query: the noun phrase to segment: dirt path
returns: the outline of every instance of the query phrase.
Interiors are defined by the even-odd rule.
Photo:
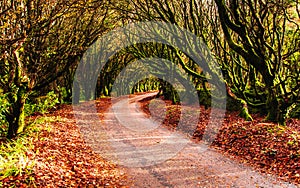
[[[137,96],[129,99],[129,103],[126,98],[116,102],[110,110],[105,113],[102,121],[97,123],[92,111],[84,115],[90,117],[89,122],[81,125],[81,129],[85,136],[86,142],[98,153],[107,159],[124,166],[127,170],[128,175],[132,182],[132,187],[295,187],[297,186],[277,180],[276,177],[263,175],[253,170],[252,168],[244,166],[222,155],[211,148],[207,148],[200,143],[196,144],[191,141],[182,134],[177,132],[173,132],[146,118],[143,113],[139,108],[138,101],[154,94],[144,94],[146,95]]]

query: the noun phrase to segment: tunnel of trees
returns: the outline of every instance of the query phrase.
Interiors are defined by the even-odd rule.
[[[211,89],[204,71],[186,54],[175,47],[153,42],[142,44],[135,44],[121,50],[110,58],[98,75],[96,91],[92,90],[89,85],[81,88],[82,93],[73,93],[71,88],[82,87],[72,82],[78,65],[87,70],[93,70],[93,65],[79,63],[85,51],[102,35],[120,26],[139,21],[161,21],[171,23],[181,27],[201,38],[208,47],[222,71],[223,76],[227,91],[229,108],[238,108],[241,116],[248,120],[252,119],[250,112],[258,112],[264,114],[267,120],[280,123],[284,125],[287,118],[300,116],[300,7],[299,1],[289,0],[284,1],[280,0],[269,1],[259,0],[180,0],[176,1],[162,0],[93,0],[59,0],[55,1],[37,0],[2,0],[0,4],[0,108],[0,123],[7,124],[7,138],[13,138],[26,127],[24,120],[26,113],[26,105],[41,102],[45,96],[53,95],[56,102],[68,102],[94,99],[98,97],[110,96],[116,78],[122,70],[132,62],[142,58],[155,57],[170,60],[172,64],[167,65],[171,70],[174,65],[181,68],[188,76],[189,81],[182,77],[178,72],[174,71],[174,75],[165,75],[160,66],[153,67],[161,77],[175,77],[178,83],[192,82],[197,90],[200,103],[209,108]],[[142,92],[150,90],[159,90],[161,95],[175,103],[179,102],[178,95],[171,84],[157,77],[153,77],[136,83],[130,92]],[[81,75],[86,78],[91,75]],[[182,88],[188,91],[191,88]]]

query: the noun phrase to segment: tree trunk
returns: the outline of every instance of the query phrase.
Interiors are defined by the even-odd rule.
[[[79,83],[76,81],[75,80],[73,84],[72,99],[73,104],[79,104],[80,98],[80,90]]]
[[[23,131],[25,126],[25,117],[24,106],[27,98],[34,84],[35,81],[34,77],[30,80],[23,68],[22,59],[20,56],[20,54],[19,50],[23,48],[22,45],[25,40],[17,47],[17,49],[13,52],[17,63],[16,64],[13,72],[12,72],[14,76],[14,81],[13,87],[11,86],[9,87],[8,96],[8,100],[11,106],[10,106],[8,111],[5,115],[9,125],[8,130],[7,138],[11,139],[17,136],[17,134]]]
[[[240,111],[239,116],[243,118],[247,121],[253,121],[253,119],[248,110],[247,102],[244,100],[238,97],[231,91],[230,87],[226,84],[226,86],[227,94],[232,98],[237,101],[238,101],[241,106],[241,110]]]
[[[267,109],[267,115],[266,120],[269,121],[278,123],[282,125],[285,125],[286,118],[287,114],[287,110],[289,105],[283,102],[280,103],[280,100],[275,96],[275,92],[270,89],[268,92],[268,96],[266,105]]]
[[[248,107],[246,101],[245,101],[241,99],[240,99],[237,101],[241,104],[242,108],[239,114],[239,116],[243,118],[247,121],[253,121],[253,119],[248,110]]]
[[[90,86],[87,84],[86,84],[84,89],[84,93],[85,101],[87,101],[91,100],[92,95]]]
[[[16,100],[12,105],[9,110],[9,111],[6,115],[7,120],[9,124],[7,138],[9,138],[10,139],[15,137],[19,133],[23,131],[25,126],[25,114],[24,107],[27,97],[27,95],[24,89],[20,88],[16,96],[10,96],[17,99]],[[15,99],[11,99],[9,100],[13,100]]]

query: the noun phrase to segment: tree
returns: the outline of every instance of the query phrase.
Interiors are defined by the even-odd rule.
[[[89,45],[94,42],[101,33],[108,29],[110,23],[105,21],[107,18],[108,10],[106,1],[90,1],[82,0],[78,1],[60,0],[56,1],[36,0],[23,0],[11,1],[5,0],[0,2],[0,29],[2,34],[0,41],[0,63],[1,67],[0,74],[0,87],[7,98],[10,106],[5,115],[9,125],[7,137],[12,138],[24,130],[24,105],[29,95],[44,88],[61,76],[72,67],[78,63],[77,59],[82,55]]]
[[[204,39],[205,44],[207,39],[205,36],[207,32],[205,26],[204,28],[205,22],[204,15],[205,2],[192,0],[188,1],[148,0],[139,1],[133,0],[125,1],[120,6],[116,7],[120,12],[121,16],[122,14],[126,23],[127,20],[146,21],[159,21],[168,22],[179,26]],[[200,58],[197,60],[202,62],[206,58],[199,57],[200,53],[194,49],[195,45],[190,41],[183,44],[185,46],[189,49],[188,55],[177,48],[168,46],[164,52],[165,54],[165,58],[171,60],[177,66],[181,67],[185,72],[189,74],[191,78],[195,83],[197,89],[204,88],[204,92],[209,92],[210,88],[207,83],[209,78],[204,74],[208,73],[203,71],[203,67],[199,67],[195,61],[191,58],[191,54]],[[206,69],[212,78],[220,78],[220,76],[206,67]],[[182,37],[182,41],[187,41],[187,38]],[[201,49],[202,52],[206,51],[206,49]],[[175,35],[177,31],[173,31]],[[178,33],[178,37],[182,34]]]
[[[250,73],[251,78],[249,88],[255,92],[251,94],[260,100],[248,99],[249,95],[247,97],[245,92],[243,97],[250,105],[265,107],[267,114],[267,120],[278,122],[284,124],[289,108],[296,103],[299,103],[300,82],[299,69],[300,42],[299,21],[299,5],[298,1],[278,1],[244,0],[240,1],[234,0],[227,1],[221,0],[215,0],[218,8],[219,19],[221,24],[224,35],[230,49],[237,53],[238,57],[242,57],[245,62]]]
[[[244,0],[243,1],[231,0],[226,1],[222,0],[211,1],[207,0],[170,1],[164,0],[160,1],[152,0],[146,0],[140,1],[130,0],[126,7],[126,12],[123,6],[119,8],[127,18],[140,21],[151,20],[158,20],[172,23],[182,27],[202,38],[209,48],[222,69],[228,91],[228,95],[241,104],[241,115],[250,121],[252,119],[248,111],[248,105],[253,109],[257,109],[262,112],[266,112],[268,120],[283,123],[291,110],[299,101],[299,5],[298,1],[278,1]],[[189,59],[182,52],[178,51],[178,58],[183,60],[180,64],[186,72],[193,76],[193,79],[205,82],[205,79],[201,77],[200,70],[195,69],[192,62],[184,60]]]

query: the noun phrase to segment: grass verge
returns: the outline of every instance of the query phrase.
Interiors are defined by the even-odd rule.
[[[36,118],[31,118],[27,120],[27,125],[26,130],[15,138],[10,140],[5,138],[6,137],[1,137],[0,144],[0,187],[21,187],[26,186],[35,187],[35,180],[33,172],[33,168],[35,164],[33,159],[35,154],[33,151],[34,147],[33,142],[38,135],[40,130],[36,125],[43,122],[50,121],[42,117],[34,117]],[[0,135],[5,135],[5,125],[0,125],[4,128],[1,130]],[[12,181],[14,183],[8,183]]]

